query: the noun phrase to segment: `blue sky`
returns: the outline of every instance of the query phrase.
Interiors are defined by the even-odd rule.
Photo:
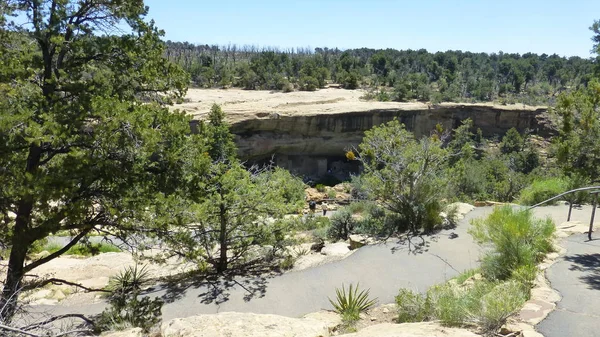
[[[364,47],[375,48],[416,49],[424,48],[431,51],[459,50],[477,52],[543,53],[570,56],[590,57],[592,31],[587,30],[594,20],[600,19],[600,0],[499,0],[495,1],[481,0],[448,1],[440,0],[372,0],[368,1],[350,0],[276,0],[239,1],[227,0],[145,0],[150,9],[149,17],[155,20],[158,27],[166,31],[166,39],[195,43],[224,45],[229,43],[241,45],[277,46],[281,48],[298,47],[336,47],[343,49]]]

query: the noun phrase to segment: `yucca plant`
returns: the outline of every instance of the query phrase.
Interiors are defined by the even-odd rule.
[[[349,323],[358,321],[361,312],[365,312],[371,308],[376,304],[377,299],[369,299],[369,289],[359,291],[359,283],[355,286],[350,284],[347,291],[343,284],[341,288],[336,288],[336,297],[335,301],[329,299],[336,312],[340,314],[344,322]]]
[[[103,331],[112,330],[121,330],[133,327],[140,327],[146,332],[159,323],[161,319],[161,309],[164,302],[159,298],[141,297],[143,287],[150,282],[150,273],[146,266],[140,268],[137,265],[128,267],[118,274],[110,279],[107,288],[111,293],[108,299],[109,305],[101,314],[98,319],[97,324],[98,328]]]

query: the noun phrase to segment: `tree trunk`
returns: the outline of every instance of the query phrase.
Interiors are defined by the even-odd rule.
[[[32,212],[34,203],[34,196],[27,194],[20,200],[17,210],[11,245],[11,251],[9,259],[6,279],[0,301],[0,320],[5,324],[10,323],[16,311],[17,306],[17,302],[21,287],[21,283],[24,275],[24,265],[27,253],[31,245],[36,240],[31,238],[28,232]],[[34,173],[39,166],[41,151],[40,147],[32,144],[30,148],[25,171],[29,173]]]
[[[13,244],[9,258],[7,274],[2,294],[0,298],[0,321],[4,324],[10,324],[11,321],[16,312],[18,298],[21,288],[21,284],[24,273],[24,263],[29,246],[30,245],[24,242],[16,244],[14,243],[18,240],[13,240]]]
[[[220,247],[220,255],[219,260],[217,266],[217,272],[221,273],[228,269],[228,263],[227,252],[228,248],[227,239],[227,223],[226,210],[224,204],[221,204],[220,207],[219,217],[220,221],[220,235],[219,239]]]

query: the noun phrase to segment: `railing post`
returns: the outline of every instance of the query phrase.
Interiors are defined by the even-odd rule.
[[[589,229],[588,234],[588,238],[591,242],[592,238],[593,224],[596,210],[597,206],[598,193],[600,193],[599,191],[594,191],[596,192],[592,192],[589,194],[593,195],[593,207],[592,212]]]
[[[572,209],[573,205],[572,202],[569,202],[569,208],[567,221],[570,221],[571,217]]]

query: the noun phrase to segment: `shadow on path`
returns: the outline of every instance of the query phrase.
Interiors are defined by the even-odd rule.
[[[569,268],[569,270],[581,272],[585,274],[579,278],[591,288],[589,289],[600,290],[600,253],[596,253],[594,254],[577,254],[563,257],[565,260],[571,262],[572,264]]]
[[[165,303],[173,303],[183,298],[188,290],[201,288],[203,290],[197,296],[202,304],[214,304],[218,305],[228,301],[233,288],[241,288],[245,293],[243,299],[247,302],[255,298],[259,298],[264,297],[269,279],[281,274],[277,269],[272,266],[265,264],[256,263],[235,267],[221,274],[201,272],[194,272],[181,275],[167,279],[165,283],[158,285],[147,292],[146,295],[150,295],[154,294],[161,298]]]

